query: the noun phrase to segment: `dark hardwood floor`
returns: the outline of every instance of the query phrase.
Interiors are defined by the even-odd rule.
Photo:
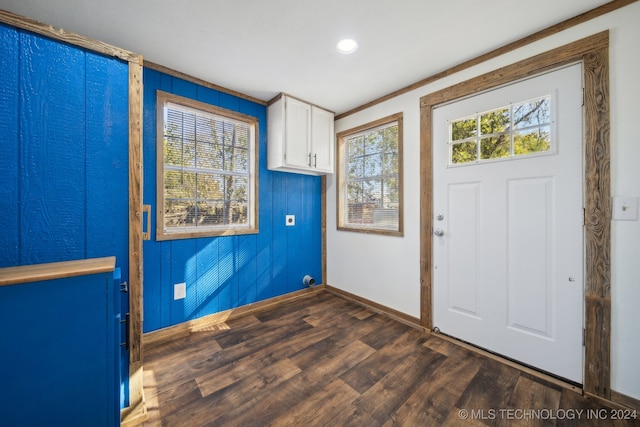
[[[632,415],[604,406],[597,402],[493,360],[375,313],[327,292],[320,292],[262,312],[242,317],[216,327],[146,349],[144,385],[148,412],[147,426],[435,426],[439,425],[462,426],[621,426],[640,425],[637,420],[612,420],[616,415],[624,417]]]

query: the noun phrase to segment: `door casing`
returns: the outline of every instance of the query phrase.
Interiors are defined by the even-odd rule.
[[[583,183],[585,210],[584,248],[585,252],[585,367],[583,388],[585,393],[610,400],[610,333],[611,311],[610,254],[611,250],[610,165],[609,72],[609,32],[599,33],[422,97],[420,102],[420,254],[421,306],[420,323],[425,329],[432,330],[432,227],[433,209],[432,205],[433,187],[432,154],[432,110],[435,106],[515,81],[578,61],[583,62],[584,102],[584,179]]]

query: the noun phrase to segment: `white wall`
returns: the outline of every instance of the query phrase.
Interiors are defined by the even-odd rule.
[[[640,117],[640,3],[634,3],[621,9],[542,40],[515,51],[346,117],[336,122],[336,133],[399,112],[404,113],[404,237],[377,236],[336,230],[336,176],[328,176],[327,184],[327,284],[416,317],[420,314],[419,255],[419,98],[430,93],[476,76],[605,30],[610,30],[610,47],[611,161],[612,195],[640,197],[640,134],[637,130]],[[612,359],[611,386],[613,390],[640,400],[640,266],[640,221],[612,221]]]

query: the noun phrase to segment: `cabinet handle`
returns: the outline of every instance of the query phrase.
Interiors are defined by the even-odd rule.
[[[311,167],[311,153],[309,153],[308,156],[308,166]]]
[[[317,154],[314,154],[314,167],[317,167]]]

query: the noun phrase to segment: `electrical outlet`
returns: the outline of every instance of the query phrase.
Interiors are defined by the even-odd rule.
[[[180,283],[174,285],[174,300],[178,300],[187,298],[186,297],[186,283]]]
[[[295,226],[295,215],[286,215],[285,222],[286,222],[286,226]]]

